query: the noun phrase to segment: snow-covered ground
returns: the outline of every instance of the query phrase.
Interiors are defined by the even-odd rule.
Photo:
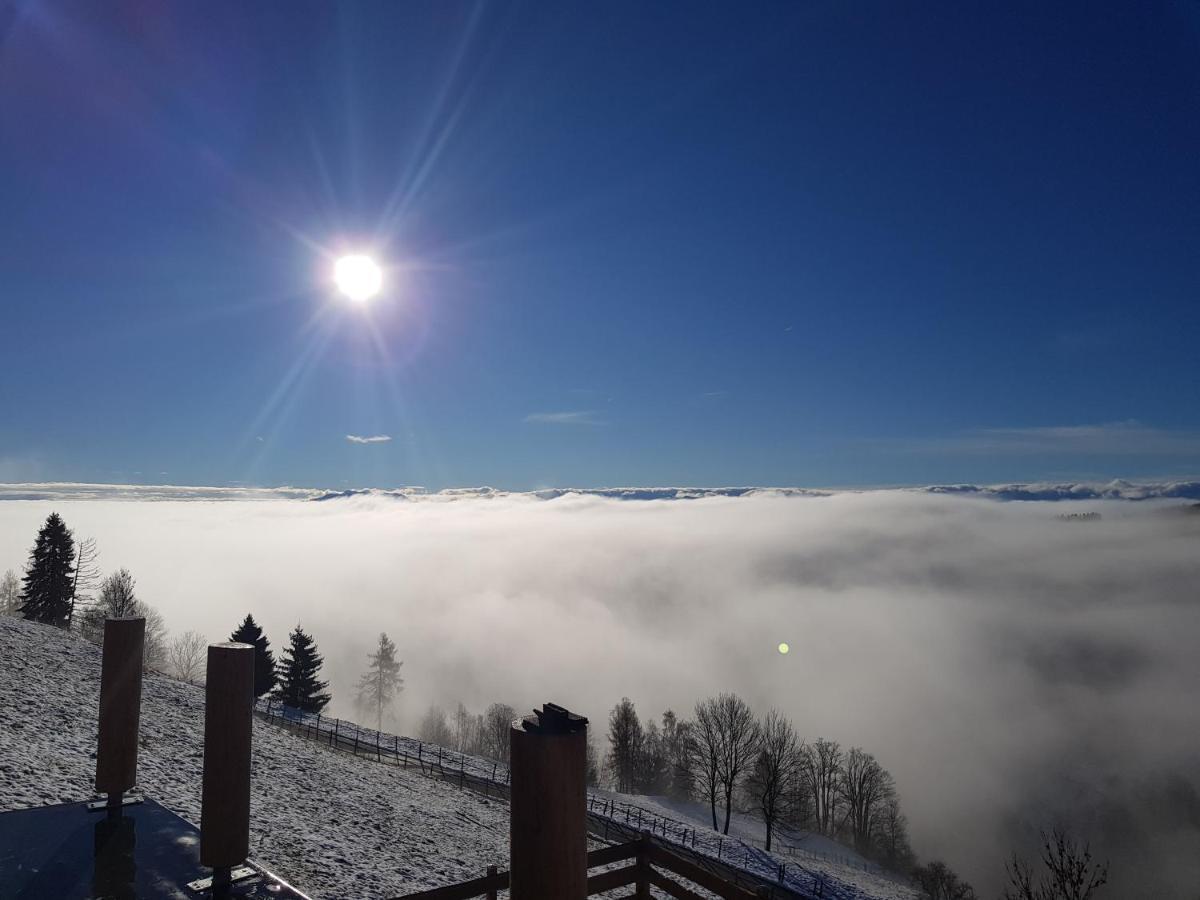
[[[488,864],[508,867],[508,805],[407,771],[334,752],[256,720],[253,750],[251,856],[315,897],[390,897],[483,875]],[[97,647],[55,629],[0,616],[0,810],[92,798],[100,655]],[[202,762],[203,690],[151,673],[144,678],[138,789],[195,824],[199,821]]]
[[[407,769],[336,751],[287,729],[255,719],[251,839],[253,857],[315,897],[390,897],[477,877],[491,864],[508,867],[508,804]],[[100,649],[68,633],[0,616],[0,811],[92,797]],[[642,808],[646,829],[772,879],[784,863],[788,886],[806,890],[819,881],[825,897],[841,900],[916,900],[918,892],[874,871],[839,845],[800,845],[814,856],[767,854],[759,848],[763,826],[749,817],[735,816],[730,837],[721,838],[707,827],[707,810],[700,805],[595,792],[589,806],[593,813],[607,800],[617,804],[610,817],[620,825],[629,817],[626,808]],[[138,789],[195,824],[199,819],[202,758],[203,690],[150,672],[144,681]],[[490,777],[493,763],[453,756],[468,772]]]

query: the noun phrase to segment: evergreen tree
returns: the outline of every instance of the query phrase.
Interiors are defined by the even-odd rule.
[[[381,731],[383,712],[394,700],[396,694],[403,690],[403,680],[398,673],[403,663],[395,658],[396,646],[385,633],[381,633],[376,651],[369,655],[368,671],[362,675],[358,684],[358,705],[374,714],[376,721],[376,730]]]
[[[230,637],[231,641],[253,645],[255,662],[254,689],[256,698],[261,697],[270,692],[276,686],[276,663],[268,641],[259,625],[253,619],[252,615],[248,614],[240,625]]]
[[[329,683],[317,680],[323,661],[312,638],[298,625],[289,635],[289,645],[283,650],[283,657],[278,667],[275,697],[286,705],[305,712],[320,713],[330,701],[331,695],[325,691]]]
[[[38,533],[23,580],[21,613],[27,619],[66,628],[70,619],[75,553],[74,541],[70,531],[57,513],[51,513]]]

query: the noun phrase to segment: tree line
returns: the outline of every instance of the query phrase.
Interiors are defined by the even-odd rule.
[[[22,577],[9,569],[0,579],[0,613],[76,632],[97,644],[102,640],[105,618],[145,617],[144,667],[193,683],[203,683],[208,641],[200,633],[190,630],[170,639],[162,614],[137,595],[136,581],[127,568],[120,568],[102,579],[95,538],[77,540],[58,513],[51,513],[39,530]],[[298,624],[288,635],[288,642],[277,662],[269,641],[250,613],[231,634],[229,639],[254,646],[255,697],[270,695],[287,705],[306,712],[321,713],[333,698],[321,676],[324,661],[313,637]],[[356,687],[355,704],[360,713],[373,719],[378,730],[403,687],[396,644],[382,632]]]

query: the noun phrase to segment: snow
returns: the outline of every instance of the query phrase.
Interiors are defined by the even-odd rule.
[[[255,718],[253,743],[251,857],[314,897],[391,897],[481,876],[489,864],[508,868],[508,804],[422,773],[331,749],[290,729]],[[0,811],[92,798],[100,649],[60,630],[0,616]],[[774,881],[783,863],[788,886],[809,892],[817,882],[830,900],[916,900],[920,893],[877,871],[839,845],[794,834],[785,839],[812,855],[768,854],[761,850],[762,824],[735,814],[730,837],[717,836],[707,825],[707,809],[698,804],[594,792],[588,803],[594,817],[606,800],[616,804],[610,820],[621,826],[640,807],[643,818],[669,842],[682,840],[699,854],[731,861]],[[144,679],[138,790],[193,823],[199,822],[204,690],[149,672]],[[488,760],[443,751],[443,767],[503,783],[508,775]],[[418,741],[380,734],[379,742],[415,756]],[[362,728],[359,739],[373,747],[376,733]]]
[[[489,864],[508,867],[508,805],[422,776],[418,772],[383,766],[327,749],[256,719],[253,744],[251,857],[314,897],[389,897],[481,876]],[[0,811],[93,797],[94,756],[100,656],[99,648],[58,630],[0,616]],[[203,690],[149,672],[144,680],[138,790],[195,824],[199,821],[202,760]]]

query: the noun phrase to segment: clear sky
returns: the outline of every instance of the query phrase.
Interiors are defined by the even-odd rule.
[[[862,484],[1193,476],[1200,472],[1200,17],[1196,3],[454,3],[17,3],[0,6],[0,480],[533,487],[650,484]],[[363,306],[330,289],[333,259],[350,249],[374,253],[387,269],[384,294]]]

